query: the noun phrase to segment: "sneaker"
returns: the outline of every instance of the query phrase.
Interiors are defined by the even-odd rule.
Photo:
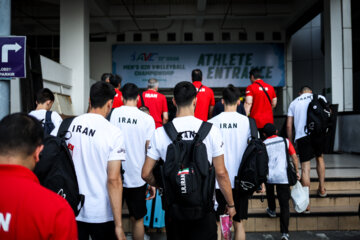
[[[269,217],[274,218],[276,217],[276,211],[273,211],[268,208],[267,207],[266,211]]]
[[[287,233],[283,233],[281,239],[282,240],[289,240],[289,234]]]
[[[144,240],[150,240],[150,236],[145,233],[144,236]]]

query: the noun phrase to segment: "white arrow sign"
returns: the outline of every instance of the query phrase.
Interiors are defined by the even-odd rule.
[[[4,63],[8,63],[8,51],[11,51],[12,50],[16,52],[20,50],[22,47],[17,43],[13,44],[6,44],[2,46],[1,62],[2,61]]]

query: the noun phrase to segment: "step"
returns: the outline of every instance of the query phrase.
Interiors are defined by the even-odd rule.
[[[330,190],[327,191],[327,197],[323,198],[317,195],[316,190],[312,190],[310,193],[310,205],[315,207],[318,206],[326,207],[347,206],[353,206],[355,207],[359,205],[360,201],[360,190],[336,190],[338,191]],[[262,208],[266,209],[267,205],[267,200],[265,194],[255,194],[249,201],[249,209],[254,208]],[[292,201],[290,201],[290,206],[293,207]],[[278,204],[277,200],[276,202],[277,206]],[[263,199],[263,201],[260,200]]]
[[[358,207],[352,207],[342,206],[340,207],[312,207],[310,214],[296,213],[291,207],[290,212],[290,216],[289,231],[320,230],[360,230],[359,209]],[[244,221],[246,232],[253,232],[279,231],[280,229],[279,209],[276,210],[279,215],[275,218],[269,218],[264,209],[249,209],[249,216],[248,220]]]
[[[312,207],[310,214],[296,213],[291,207],[290,211],[289,230],[290,232],[297,231],[317,231],[326,230],[339,231],[360,230],[360,219],[358,209],[359,208],[342,206],[334,208],[330,207]],[[264,209],[258,209],[249,209],[249,218],[243,222],[244,224],[246,232],[267,232],[280,231],[280,220],[279,215],[280,211],[277,207],[277,218],[269,218]],[[127,217],[123,217],[123,227],[125,232],[131,232],[132,224],[127,214]],[[150,232],[165,232],[165,228],[160,229],[150,229]]]
[[[327,190],[360,190],[360,178],[351,178],[353,177],[346,178],[342,178],[338,177],[336,178],[326,178],[325,181],[325,186]],[[318,178],[311,178],[310,190],[315,189],[315,190],[319,188],[318,187],[319,183]]]

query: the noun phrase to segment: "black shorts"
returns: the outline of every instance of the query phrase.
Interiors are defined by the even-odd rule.
[[[325,136],[321,135],[321,136],[314,137],[306,136],[296,140],[299,156],[301,164],[303,162],[309,161],[314,157],[319,157],[323,154],[324,150]]]
[[[141,219],[142,218],[146,215],[147,211],[146,204],[145,195],[147,187],[147,184],[143,185],[143,186],[135,188],[123,188],[123,201],[125,200],[129,210],[129,215],[133,217],[137,220]]]
[[[177,221],[169,218],[165,210],[165,222],[167,239],[170,240],[216,240],[217,238],[217,229],[215,213],[211,212],[204,217],[198,220],[181,221]]]
[[[248,196],[236,196],[234,189],[233,190],[233,194],[235,206],[236,214],[233,218],[233,222],[234,221],[240,222],[240,221],[248,218]],[[216,189],[216,200],[218,204],[218,207],[216,213],[216,218],[218,222],[220,218],[221,217],[219,216],[224,214],[226,210],[226,205],[227,203],[220,189]]]
[[[107,222],[103,223],[89,223],[78,221],[77,222],[78,230],[78,234],[79,240],[89,240],[90,235],[92,240],[103,240],[101,239],[116,240],[117,238],[115,232],[115,226],[114,221]]]

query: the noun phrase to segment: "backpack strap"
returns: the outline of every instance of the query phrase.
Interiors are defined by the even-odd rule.
[[[110,111],[110,112],[106,117],[107,120],[110,121],[111,116],[115,108],[112,108]]]
[[[213,124],[209,123],[210,122],[203,121],[198,131],[199,139],[200,142],[202,142],[206,137],[210,131],[212,127]]]
[[[250,127],[251,137],[255,139],[258,139],[259,137],[258,132],[258,128],[257,128],[255,119],[249,117],[249,121]]]
[[[141,106],[142,106],[146,107],[143,96],[143,95],[142,91],[140,94]]]
[[[67,118],[63,120],[59,128],[57,135],[57,137],[64,138],[72,122],[75,117],[69,117],[71,118]]]
[[[264,87],[258,82],[254,82],[257,84],[262,88],[268,99],[270,103],[271,106],[272,104],[272,103],[268,94]]]
[[[178,135],[178,133],[172,121],[171,121],[167,123],[163,126],[166,133],[168,135],[172,142],[173,142],[177,139]]]
[[[203,86],[202,83],[201,85],[196,93],[196,96],[198,94]]]
[[[52,111],[46,111],[45,119],[45,123],[48,122],[52,122],[51,119]]]
[[[288,152],[288,148],[286,138],[283,138],[283,139],[285,146],[285,152],[288,166],[290,163],[290,161]]]

